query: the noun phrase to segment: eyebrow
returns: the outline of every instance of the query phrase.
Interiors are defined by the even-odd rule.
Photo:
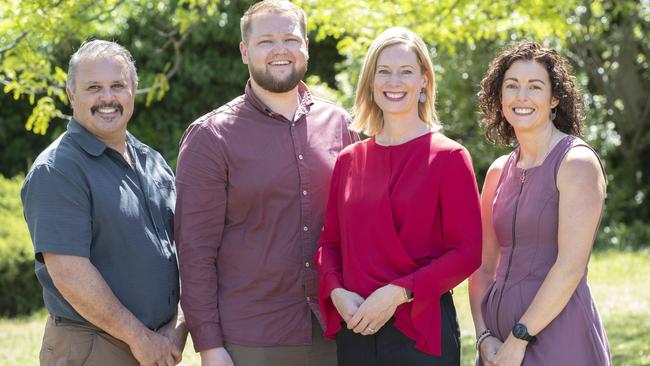
[[[529,82],[539,82],[543,84],[545,84],[545,82],[543,80],[539,79],[530,79]],[[519,82],[519,80],[515,78],[511,77],[504,79],[504,81],[512,80],[511,81]]]
[[[91,85],[102,84],[102,82],[98,81],[91,80],[84,83],[87,85]],[[122,80],[114,80],[109,83],[115,84],[113,83],[116,83],[125,84],[126,82]]]
[[[411,65],[400,65],[399,68],[409,68],[414,69],[417,68]],[[385,67],[390,68],[390,65],[380,64],[379,64],[375,67],[379,68],[380,67]]]
[[[297,35],[293,33],[283,33],[285,34],[280,34],[280,36],[292,36],[303,39],[302,38],[302,36]],[[263,34],[255,36],[259,38],[268,37],[272,37],[277,35],[275,34]]]

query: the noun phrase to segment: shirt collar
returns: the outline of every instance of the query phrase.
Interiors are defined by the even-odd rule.
[[[303,81],[299,81],[298,86],[298,91],[300,99],[300,103],[296,112],[294,119],[296,122],[303,115],[308,113],[314,102],[311,94],[307,86]],[[246,84],[245,93],[246,101],[250,103],[252,106],[270,117],[276,118],[280,116],[263,103],[255,94],[251,86],[250,78]]]
[[[104,152],[108,146],[100,140],[74,119],[70,119],[70,120],[67,126],[67,130],[71,137],[89,154],[93,156],[97,157],[104,153]]]
[[[67,130],[71,137],[90,155],[97,157],[104,153],[108,146],[94,135],[78,122],[72,118],[67,125]],[[127,145],[132,147],[139,152],[143,152],[146,146],[139,141],[127,131],[126,134],[126,139]]]

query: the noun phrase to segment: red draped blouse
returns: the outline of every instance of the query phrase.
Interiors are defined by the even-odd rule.
[[[395,326],[408,337],[416,341],[415,348],[432,355],[441,355],[441,329],[440,296],[455,287],[479,267],[481,258],[481,226],[479,197],[470,155],[465,148],[438,132],[431,132],[400,145],[390,146],[378,145],[373,138],[348,146],[340,154],[334,168],[323,230],[315,260],[320,276],[319,301],[327,328],[325,335],[332,339],[340,329],[342,320],[330,298],[331,290],[340,287],[355,292],[365,298],[378,288],[390,283],[407,288],[414,293],[414,301],[399,306],[395,313]]]

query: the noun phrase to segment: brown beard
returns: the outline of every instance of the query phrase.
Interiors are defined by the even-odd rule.
[[[283,79],[279,79],[272,76],[268,69],[268,65],[265,65],[264,69],[257,68],[250,64],[248,66],[251,77],[258,85],[269,92],[280,93],[285,93],[295,88],[299,81],[301,81],[306,73],[307,69],[307,63],[306,61],[304,67],[299,70],[296,67],[294,62],[291,73]]]

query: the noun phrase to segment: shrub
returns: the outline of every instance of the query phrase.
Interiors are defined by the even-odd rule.
[[[605,226],[601,225],[595,244],[595,249],[613,249],[627,251],[637,250],[650,247],[650,225],[639,220],[635,220],[628,224],[624,223],[611,223]]]
[[[20,197],[20,188],[24,178],[20,176],[10,179],[0,176],[0,316],[13,316],[19,314],[26,314],[43,307],[42,290],[34,272],[34,258],[33,247],[23,215]]]

